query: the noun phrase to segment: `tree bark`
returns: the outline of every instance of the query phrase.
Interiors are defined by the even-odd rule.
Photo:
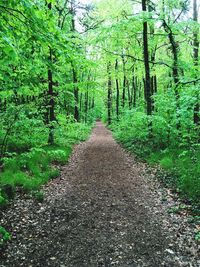
[[[175,85],[177,85],[178,84],[180,80],[179,78],[178,63],[178,52],[179,48],[178,44],[175,40],[174,34],[173,33],[171,29],[168,24],[167,24],[165,20],[163,22],[163,26],[165,30],[165,31],[168,35],[168,38],[171,45],[172,54],[173,56],[173,60],[172,73]],[[179,99],[179,94],[177,90],[175,90],[175,92],[177,100]]]
[[[122,56],[123,68],[123,75],[124,73],[123,81],[123,85],[122,100],[122,106],[124,109],[125,105],[126,91],[126,85],[127,81],[126,76],[126,65],[125,61],[124,56]]]
[[[133,92],[133,107],[136,108],[136,102],[137,96],[137,92],[136,77],[134,75],[134,71],[133,74],[132,82]]]
[[[117,119],[119,119],[119,97],[120,95],[119,90],[119,86],[118,71],[118,60],[116,59],[115,69],[116,73],[116,111]]]
[[[143,53],[144,57],[145,73],[145,85],[146,105],[147,103],[146,109],[147,115],[151,115],[152,114],[152,110],[151,89],[151,84],[150,71],[149,60],[148,41],[148,25],[146,21],[144,21],[143,24]],[[145,13],[147,10],[147,0],[142,0],[142,9]]]
[[[88,87],[87,90],[85,94],[85,123],[87,123],[87,119],[88,109]]]
[[[74,91],[74,97],[75,101],[74,112],[74,118],[78,123],[79,119],[79,110],[78,106],[79,102],[79,95],[78,82],[77,73],[73,65],[73,62],[72,64],[72,71],[73,75]]]
[[[112,120],[111,115],[112,117],[112,87],[111,72],[111,62],[108,62],[107,68],[108,78],[108,97],[107,101],[108,117],[108,125],[110,125]]]
[[[72,65],[73,80],[74,86],[74,98],[75,102],[74,111],[74,118],[78,123],[79,121],[79,91],[78,84],[77,71],[73,63],[73,62],[71,63]],[[70,11],[71,17],[71,31],[74,32],[75,32],[75,15],[74,4],[74,0],[72,0],[71,3],[71,7]]]
[[[51,146],[54,142],[54,127],[53,123],[55,120],[55,114],[54,110],[55,106],[54,94],[53,87],[53,75],[51,67],[51,65],[48,70],[48,91],[47,95],[49,108],[49,115],[47,120],[49,125],[49,131],[48,144],[51,144]],[[49,60],[50,66],[52,63],[52,50],[50,46],[49,48]],[[48,9],[50,10],[52,9],[52,5],[50,2],[48,5]]]
[[[180,106],[179,101],[180,95],[179,97],[178,85],[180,81],[179,73],[178,60],[178,54],[179,46],[177,42],[176,43],[174,35],[172,31],[172,30],[166,22],[164,19],[163,24],[163,26],[165,31],[168,35],[168,38],[171,45],[171,47],[173,58],[172,74],[175,86],[176,107],[177,112],[176,113],[177,121],[177,125],[176,125],[178,132],[180,129],[181,125],[180,124],[180,116],[179,112]],[[180,132],[179,132],[179,136],[180,136]]]
[[[131,105],[132,101],[131,98],[131,94],[130,89],[129,82],[127,79],[127,85],[128,99],[129,109],[131,109]]]
[[[53,130],[54,132],[54,127],[53,123],[55,120],[55,115],[54,111],[55,105],[54,97],[53,84],[53,74],[51,69],[49,69],[48,72],[48,90],[49,108],[49,135],[48,142],[49,144],[53,144],[54,142],[54,135]],[[50,47],[50,56],[49,58],[51,62],[52,60],[52,52]]]
[[[197,27],[194,32],[194,36],[193,47],[194,45],[193,54],[195,70],[198,71],[198,65],[199,47],[199,41],[198,37],[199,31]],[[199,94],[197,91],[197,102],[194,107],[194,124],[198,126],[199,124],[200,126],[200,118],[199,114],[200,110],[199,98]],[[198,23],[198,15],[197,4],[197,0],[193,0],[193,20]]]

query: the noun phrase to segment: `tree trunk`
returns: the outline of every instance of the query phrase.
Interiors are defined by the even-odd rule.
[[[52,70],[49,66],[48,73],[48,91],[47,96],[49,104],[49,118],[47,119],[49,124],[49,131],[48,144],[51,144],[51,146],[54,142],[54,127],[53,123],[55,120],[55,114],[54,110],[55,106],[54,96],[53,85],[53,75]],[[52,62],[52,50],[50,46],[49,48],[49,59],[50,65]],[[52,4],[50,2],[48,5],[49,10],[53,9],[52,8]]]
[[[88,109],[88,87],[87,90],[85,94],[85,123],[87,123],[87,119]]]
[[[196,28],[194,32],[194,39],[193,44],[194,48],[193,52],[194,56],[194,64],[197,68],[198,64],[198,60],[199,50],[199,41],[198,37],[199,29],[197,25]],[[193,0],[193,20],[198,23],[198,13],[197,4],[197,0]]]
[[[131,102],[132,104],[131,98],[131,94],[130,89],[129,82],[127,79],[127,87],[128,95],[128,99],[129,109],[131,109]]]
[[[178,63],[178,52],[179,48],[178,44],[175,40],[174,34],[173,33],[171,29],[168,25],[164,19],[163,24],[164,28],[166,33],[168,34],[168,38],[171,45],[172,54],[173,56],[173,60],[172,73],[175,85],[177,85],[179,83],[180,79],[179,80]],[[177,99],[179,99],[179,95],[177,90],[175,91]]]
[[[82,111],[82,101],[83,95],[81,91],[80,98],[80,107],[79,108],[81,114]]]
[[[123,68],[123,75],[124,73],[123,81],[123,85],[122,100],[122,106],[124,109],[125,105],[126,91],[126,80],[127,82],[126,75],[126,68],[125,70],[126,65],[125,61],[124,56],[122,56]]]
[[[133,107],[136,108],[136,105],[137,93],[136,78],[133,73],[132,83],[133,89]]]
[[[147,106],[146,111],[147,111],[147,115],[151,115],[152,114],[152,110],[151,89],[150,69],[149,63],[149,59],[148,42],[148,25],[146,21],[144,21],[143,24],[143,52],[144,56],[145,74],[145,83],[146,101]],[[143,11],[147,11],[147,0],[142,0],[142,9]]]
[[[107,101],[108,115],[108,125],[110,125],[112,120],[111,115],[112,117],[111,113],[112,115],[112,87],[111,72],[111,62],[108,62],[107,68],[108,78],[108,97]]]
[[[118,60],[116,59],[115,69],[116,73],[116,109],[117,121],[119,118],[119,94],[120,96],[119,90],[119,86],[118,71]]]
[[[79,93],[78,84],[77,71],[72,61],[71,65],[72,64],[73,81],[74,85],[74,98],[75,102],[74,111],[74,118],[78,123],[79,119],[79,107],[78,109],[79,103]],[[71,29],[72,33],[75,32],[75,11],[74,7],[75,1],[73,0],[71,2],[71,7],[70,11],[71,17]],[[75,47],[75,44],[74,45]]]
[[[167,34],[168,34],[168,38],[171,45],[171,47],[173,58],[173,62],[172,71],[173,79],[175,84],[175,88],[176,106],[176,110],[177,110],[176,114],[177,120],[177,125],[176,125],[178,132],[181,126],[180,123],[180,116],[179,112],[180,106],[179,101],[180,95],[179,97],[178,85],[180,81],[179,75],[178,58],[178,54],[179,46],[175,39],[174,35],[171,29],[164,19],[163,24],[164,28]],[[180,136],[180,131],[179,134]]]
[[[198,36],[199,30],[197,27],[194,32],[194,39],[193,43],[194,49],[193,48],[194,65],[197,72],[198,70],[198,64],[199,46],[199,41]],[[197,103],[195,104],[194,111],[194,124],[198,126],[199,124],[200,126],[200,119],[199,115],[200,109],[199,98],[199,94],[197,91]],[[198,23],[198,15],[197,4],[197,0],[193,0],[193,20]]]
[[[54,142],[54,127],[53,123],[55,120],[54,108],[55,106],[54,98],[53,85],[53,76],[52,71],[50,68],[48,71],[48,90],[49,108],[49,135],[48,142],[49,144],[53,144]],[[51,47],[50,50],[50,60],[52,60],[52,56]]]
[[[78,106],[79,102],[79,93],[78,84],[77,73],[72,63],[73,82],[74,84],[74,97],[75,101],[74,112],[74,118],[78,123],[79,119],[79,110]]]

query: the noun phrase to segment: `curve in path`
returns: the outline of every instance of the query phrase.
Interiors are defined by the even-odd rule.
[[[166,249],[169,243],[158,213],[155,212],[156,200],[146,180],[141,174],[143,165],[138,163],[121,148],[114,140],[110,132],[98,121],[89,140],[75,147],[73,154],[68,165],[63,168],[61,177],[51,182],[45,189],[46,194],[45,203],[39,204],[27,199],[17,201],[12,209],[6,213],[5,219],[16,235],[12,242],[8,247],[0,261],[0,266],[23,266],[34,267],[38,266],[73,267],[119,266],[124,267],[128,266],[137,267],[148,266],[154,267],[165,266],[169,267],[174,265],[165,265]]]

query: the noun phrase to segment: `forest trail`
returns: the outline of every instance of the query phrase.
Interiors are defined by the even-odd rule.
[[[18,200],[4,215],[4,220],[9,225],[14,235],[12,240],[0,260],[0,267],[24,266],[31,267],[41,266],[70,267],[92,267],[105,266],[138,267],[147,266],[151,267],[168,266],[180,266],[169,262],[169,245],[172,234],[163,229],[162,216],[157,198],[153,190],[143,175],[143,163],[138,163],[115,142],[110,131],[105,128],[101,122],[97,123],[89,140],[76,146],[68,165],[63,167],[61,177],[52,181],[45,188],[45,200],[42,204],[30,199]]]

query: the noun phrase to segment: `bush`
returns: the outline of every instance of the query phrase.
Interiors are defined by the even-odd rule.
[[[167,158],[167,156],[165,157],[159,161],[159,162],[161,166],[162,167],[166,169],[172,169],[174,165],[173,162],[172,158],[168,156]]]
[[[6,204],[8,203],[8,201],[5,196],[3,196],[2,192],[0,192],[0,207],[2,207],[2,206],[6,206]],[[1,190],[2,191],[2,190]]]
[[[6,156],[3,160],[3,170],[0,176],[0,205],[5,205],[11,197],[7,193],[6,188],[10,188],[14,192],[16,187],[20,187],[26,192],[34,191],[38,191],[42,184],[47,183],[51,179],[55,178],[59,176],[59,172],[56,168],[52,168],[51,163],[56,164],[65,164],[67,161],[72,151],[72,147],[74,143],[85,140],[88,136],[92,126],[80,123],[76,123],[69,121],[66,125],[66,116],[65,118],[65,122],[61,120],[64,117],[61,117],[60,121],[61,125],[57,128],[55,128],[55,138],[56,144],[50,146],[46,144],[39,147],[36,146],[40,143],[41,145],[42,142],[37,143],[33,143],[27,146],[30,148],[29,151],[22,153],[6,153],[7,158]],[[28,145],[28,136],[22,140]],[[24,146],[22,146],[20,150],[18,146],[17,151],[23,150]],[[38,192],[38,199],[40,194]],[[28,133],[30,133],[29,130],[27,129]],[[18,145],[21,146],[19,141]],[[34,144],[36,147],[32,147]]]
[[[43,202],[44,200],[44,192],[42,191],[33,191],[33,193],[32,194],[35,199],[39,202]]]
[[[159,163],[162,168],[173,173],[167,178],[171,181],[166,181],[166,183],[172,185],[172,176],[174,185],[176,186],[178,191],[200,205],[200,161],[200,145],[194,143],[188,142],[184,139],[177,139],[177,134],[176,125],[173,127],[168,125],[167,120],[164,116],[162,117],[153,115],[148,119],[145,113],[133,111],[126,111],[119,121],[114,121],[110,127],[113,131],[115,137],[124,147],[133,152],[150,163],[151,164],[155,164]],[[152,132],[149,131],[148,126],[148,121],[152,120]],[[169,139],[169,133],[170,132],[171,136]]]
[[[0,226],[0,246],[4,244],[6,242],[11,239],[11,234],[8,232],[7,232],[5,228]]]

